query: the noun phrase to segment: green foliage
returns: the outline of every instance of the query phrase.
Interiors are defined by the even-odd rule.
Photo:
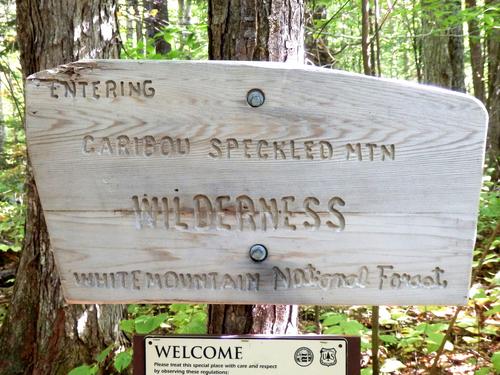
[[[121,373],[121,372],[127,368],[128,368],[132,361],[132,353],[131,348],[127,350],[119,353],[115,356],[114,361],[114,366],[117,371]]]
[[[128,306],[128,311],[131,318],[120,321],[120,328],[125,332],[129,334],[148,334],[160,328],[164,329],[164,333],[193,334],[201,334],[206,333],[206,326],[207,320],[206,305],[174,304],[158,308],[151,305],[141,305],[133,304]],[[165,312],[155,315],[156,312],[161,310]]]
[[[125,40],[123,44],[122,54],[122,58],[131,59],[140,59],[159,60],[163,59],[172,60],[205,60],[208,56],[207,9],[205,3],[195,3],[192,4],[190,18],[190,22],[184,22],[179,19],[179,13],[171,10],[172,6],[169,6],[169,22],[159,29],[151,39],[145,36],[140,40],[126,39],[126,30],[121,30]],[[169,52],[165,54],[156,53],[155,43],[162,38],[171,47]],[[127,17],[127,12],[123,16]]]
[[[111,352],[113,348],[113,346],[109,346],[100,353],[97,355],[96,359],[99,364],[103,364]]]
[[[23,102],[21,76],[20,72],[16,67],[13,56],[4,50],[0,55],[0,99],[1,103],[0,120],[0,132],[4,134],[3,141],[0,145],[0,251],[20,251],[24,235],[25,208],[24,197],[24,183],[26,163],[26,151],[24,133],[21,114],[23,109]]]
[[[174,328],[174,333],[181,334],[205,334],[207,331],[207,320],[206,305],[171,304],[169,309],[172,314],[172,318],[169,320]]]
[[[138,334],[148,334],[159,328],[162,323],[166,320],[168,314],[160,314],[155,316],[147,315],[142,315],[138,317],[134,320],[135,330]]]
[[[124,334],[132,336],[135,334],[147,335],[148,334],[202,334],[206,333],[207,327],[207,318],[206,305],[193,305],[183,304],[161,305],[152,305],[130,304],[127,309],[128,317],[120,322],[120,327]],[[122,372],[130,366],[132,359],[132,354],[131,349],[122,350],[124,348],[117,346],[110,346],[97,355],[96,362],[90,366],[87,365],[79,367],[71,371],[84,371],[88,368],[90,372],[94,369],[109,369],[111,365],[118,372]],[[87,374],[85,371],[81,374]]]
[[[98,373],[98,368],[94,365],[90,366],[86,365],[81,365],[83,366],[80,366],[71,370],[68,374],[69,375],[94,375]]]
[[[498,373],[500,373],[500,352],[498,351],[492,355],[491,361],[493,365],[494,370]]]

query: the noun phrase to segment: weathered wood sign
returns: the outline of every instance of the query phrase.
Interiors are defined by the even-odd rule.
[[[246,303],[355,304],[454,304],[466,301],[474,241],[487,120],[484,108],[472,97],[434,88],[320,69],[263,63],[197,62],[148,62],[103,60],[79,62],[35,74],[27,81],[27,132],[29,151],[66,297],[69,303],[191,301]],[[249,258],[249,249],[258,244],[256,260],[266,259],[258,263]]]

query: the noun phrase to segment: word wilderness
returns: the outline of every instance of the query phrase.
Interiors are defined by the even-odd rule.
[[[212,199],[205,195],[197,194],[189,203],[189,208],[186,207],[179,197],[156,197],[148,198],[147,194],[140,198],[135,194],[132,198],[137,228],[151,227],[156,228],[160,220],[164,229],[201,229],[266,231],[271,230],[285,229],[294,231],[298,229],[318,229],[323,225],[334,231],[344,231],[346,223],[344,215],[338,210],[345,205],[344,199],[338,197],[331,197],[323,208],[319,199],[314,197],[306,197],[302,202],[298,202],[300,210],[293,209],[292,204],[297,200],[292,196],[286,196],[279,199],[272,198],[268,199],[264,198],[254,199],[246,195],[241,195],[233,198],[229,196],[218,196]],[[300,216],[306,218],[298,224],[292,223],[292,216]],[[321,219],[320,213],[326,213],[327,218]],[[230,215],[234,224],[228,224]]]

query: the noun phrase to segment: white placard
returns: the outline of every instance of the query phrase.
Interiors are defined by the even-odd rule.
[[[347,375],[347,341],[341,338],[333,339],[301,340],[302,339],[226,338],[215,339],[198,337],[194,338],[171,338],[145,337],[145,361],[146,375],[291,375],[295,374],[310,375]]]

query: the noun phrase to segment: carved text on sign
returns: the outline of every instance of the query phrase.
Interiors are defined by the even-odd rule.
[[[113,98],[127,96],[142,96],[148,98],[155,96],[155,91],[151,80],[137,81],[125,81],[107,80],[105,81],[60,81],[52,82],[50,88],[50,96],[53,98],[68,97],[73,98],[80,97],[85,98],[87,97],[95,99],[106,98]]]
[[[423,289],[438,289],[447,288],[448,282],[443,279],[445,271],[437,266],[427,274],[400,272],[394,272],[394,265],[378,265],[374,268],[364,265],[360,266],[356,273],[346,273],[340,272],[330,273],[322,272],[310,263],[306,267],[293,269],[274,266],[270,271],[272,275],[272,289],[276,291],[293,289],[306,288],[329,290],[346,288],[351,289],[372,287],[380,290]],[[96,288],[142,290],[151,289],[224,290],[228,289],[249,292],[256,292],[262,289],[262,272],[233,274],[216,272],[188,273],[169,271],[163,273],[138,270],[101,273],[102,272],[73,272],[73,280],[76,286],[86,288]]]
[[[296,203],[302,208],[298,211],[292,207],[296,200],[295,196],[287,196],[279,198],[252,198],[246,195],[232,197],[227,195],[211,198],[201,193],[193,197],[188,210],[183,205],[189,202],[181,202],[180,197],[149,197],[145,194],[142,198],[134,194],[132,198],[136,227],[140,229],[147,227],[155,228],[161,226],[165,229],[185,230],[190,228],[198,229],[239,230],[262,231],[282,229],[292,230],[303,229],[319,229],[322,225],[334,231],[343,231],[346,223],[345,218],[339,208],[345,206],[345,202],[342,198],[334,196],[327,202],[321,202],[317,197],[308,197]],[[299,224],[292,223],[291,218],[297,214],[305,214],[306,218]],[[225,219],[229,216],[235,217],[236,225],[230,225]],[[326,213],[328,217],[322,219],[320,213]]]
[[[224,140],[213,138],[207,142],[208,149],[207,156],[216,160],[232,159],[267,160],[281,160],[302,161],[312,160],[332,160],[335,155],[341,155],[342,160],[379,161],[396,160],[396,146],[392,144],[378,144],[374,142],[364,143],[348,143],[336,149],[329,140],[308,140],[304,141],[292,140],[279,140],[261,139],[257,140],[228,138]],[[123,134],[113,137],[99,137],[88,134],[83,137],[81,147],[82,153],[88,155],[146,156],[184,156],[190,153],[193,140],[183,137],[145,135],[141,137],[134,137]]]

